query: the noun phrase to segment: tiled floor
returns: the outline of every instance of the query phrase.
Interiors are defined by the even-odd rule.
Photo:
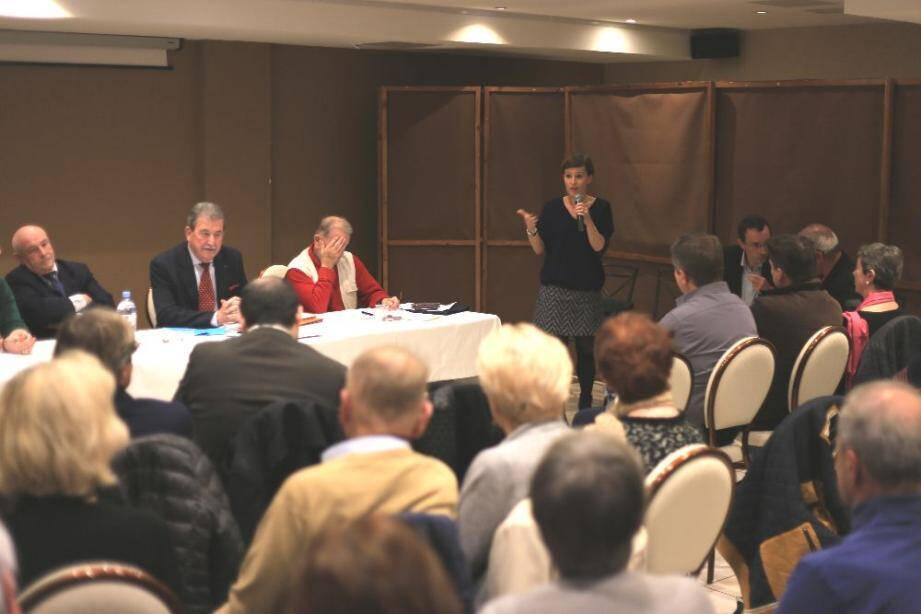
[[[706,586],[706,567],[699,576],[700,583],[706,587],[716,614],[732,614],[736,611],[737,605],[741,598],[741,592],[736,578],[732,570],[722,557],[717,553],[715,564],[714,582]],[[567,420],[571,422],[573,416],[577,410],[579,391],[578,383],[574,383],[571,390],[570,398],[567,403],[565,412]],[[604,388],[600,382],[596,382],[593,391],[594,401],[593,406],[600,406],[604,397]],[[741,458],[741,449],[737,454]],[[741,474],[736,478],[741,480]]]

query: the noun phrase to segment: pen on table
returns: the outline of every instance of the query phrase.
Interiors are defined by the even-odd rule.
[[[372,316],[372,318],[375,314],[374,313],[362,310],[361,313],[368,316]]]

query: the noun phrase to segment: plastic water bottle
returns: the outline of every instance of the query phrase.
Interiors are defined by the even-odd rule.
[[[122,293],[122,299],[118,304],[116,310],[119,315],[126,320],[132,330],[136,330],[137,320],[137,309],[135,304],[132,299],[131,291],[125,289]]]

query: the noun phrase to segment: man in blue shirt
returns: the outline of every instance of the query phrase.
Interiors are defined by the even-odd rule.
[[[881,613],[917,612],[921,602],[921,476],[921,395],[913,387],[886,380],[857,387],[846,398],[838,423],[835,458],[838,487],[842,500],[852,507],[854,529],[839,545],[804,557],[794,571],[780,605],[779,614],[806,612],[810,614]]]

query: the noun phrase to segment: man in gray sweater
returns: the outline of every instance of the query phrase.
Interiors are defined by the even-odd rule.
[[[554,564],[559,571],[560,579],[523,594],[506,596],[487,604],[480,614],[507,614],[543,612],[583,614],[591,612],[621,612],[635,614],[709,614],[713,608],[702,587],[688,577],[653,576],[626,570],[631,551],[631,538],[642,522],[644,510],[643,476],[637,455],[626,442],[601,433],[579,432],[560,438],[549,450],[534,473],[530,491],[534,516]]]

